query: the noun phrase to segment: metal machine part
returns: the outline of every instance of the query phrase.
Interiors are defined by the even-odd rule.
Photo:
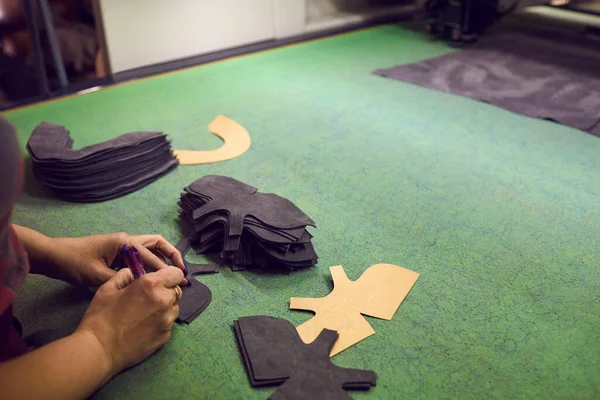
[[[551,5],[553,0],[421,0],[417,3],[425,13],[426,27],[429,32],[445,40],[458,43],[474,41],[488,27],[504,15],[521,8],[536,5]]]

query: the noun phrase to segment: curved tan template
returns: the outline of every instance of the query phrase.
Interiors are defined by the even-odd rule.
[[[330,352],[331,357],[375,333],[373,329],[361,314],[387,320],[391,320],[394,314],[418,278],[419,274],[404,268],[390,264],[376,264],[369,267],[357,281],[350,281],[347,277],[342,266],[334,266],[329,268],[333,279],[334,287],[330,294],[322,298],[290,298],[290,309],[315,311],[314,317],[297,327],[297,331],[304,342],[308,344],[315,340],[322,330],[326,328],[338,332],[339,338]]]
[[[174,150],[173,152],[179,161],[180,165],[193,165],[211,163],[223,161],[238,157],[250,148],[251,142],[248,131],[241,125],[235,121],[219,114],[207,127],[213,134],[223,139],[224,143],[221,147],[214,150],[206,151],[184,150]]]

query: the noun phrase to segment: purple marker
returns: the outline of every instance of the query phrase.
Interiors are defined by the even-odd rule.
[[[125,245],[122,246],[121,253],[125,260],[127,267],[131,270],[134,277],[136,279],[146,274],[140,254],[136,248]]]

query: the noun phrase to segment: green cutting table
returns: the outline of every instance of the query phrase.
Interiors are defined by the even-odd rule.
[[[22,147],[35,125],[43,120],[68,126],[78,147],[100,142],[129,131],[158,130],[168,133],[175,148],[212,149],[221,144],[205,127],[219,113],[242,123],[252,135],[252,148],[238,159],[210,165],[183,166],[142,190],[116,200],[90,205],[69,204],[52,198],[30,178],[15,210],[14,221],[53,236],[76,236],[125,231],[131,234],[160,233],[172,242],[178,241],[177,202],[181,188],[205,174],[224,174],[291,199],[318,223],[313,240],[320,259],[316,267],[289,275],[268,275],[222,269],[221,273],[199,278],[212,289],[213,302],[192,324],[175,326],[171,342],[144,363],[115,377],[94,396],[100,399],[152,398],[265,399],[273,390],[250,388],[235,342],[231,323],[239,316],[264,315],[283,317],[298,325],[312,315],[288,310],[290,296],[319,297],[328,294],[332,287],[328,266],[342,264],[352,280],[374,263],[395,263],[422,274],[391,322],[368,318],[377,333],[333,358],[338,366],[376,370],[378,386],[367,393],[351,393],[356,399],[513,398],[600,398],[600,307],[599,138],[554,123],[523,117],[489,105],[371,75],[372,70],[437,56],[454,50],[406,27],[385,26],[248,56],[126,84],[9,113],[8,117],[18,128]],[[87,306],[91,291],[32,275],[18,297],[16,311],[27,331],[73,329]]]

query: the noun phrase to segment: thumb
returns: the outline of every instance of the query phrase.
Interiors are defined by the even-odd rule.
[[[123,268],[117,272],[114,276],[102,286],[109,290],[114,291],[121,290],[128,286],[135,279],[130,269],[128,268]]]

